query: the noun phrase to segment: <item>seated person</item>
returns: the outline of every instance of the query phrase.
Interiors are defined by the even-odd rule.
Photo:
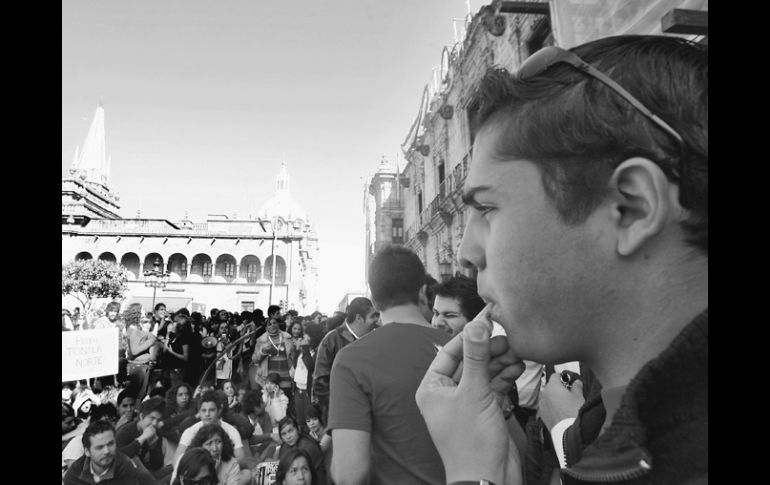
[[[115,406],[111,403],[107,403],[95,407],[92,411],[89,421],[78,435],[69,440],[62,452],[62,460],[64,465],[68,467],[75,461],[84,455],[84,449],[82,439],[82,434],[90,423],[102,420],[110,422],[114,426],[118,419],[118,412]]]
[[[193,418],[197,410],[192,398],[193,390],[189,384],[182,383],[170,388],[166,393],[166,403],[163,421],[162,436],[172,443],[177,444],[184,429],[181,426],[184,420],[189,417]],[[193,420],[190,424],[194,424]]]
[[[191,442],[191,449],[202,448],[208,452],[215,461],[216,481],[216,485],[239,485],[248,483],[251,475],[249,470],[241,470],[237,461],[234,457],[233,450],[233,444],[229,437],[219,425],[212,424],[202,426]],[[175,469],[174,478],[177,472]]]
[[[162,481],[170,476],[172,470],[171,466],[164,466],[164,457],[165,453],[163,441],[157,433],[158,427],[162,425],[161,421],[165,407],[165,402],[161,397],[155,396],[142,403],[139,410],[139,416],[134,420],[121,427],[117,432],[116,439],[118,449],[131,458],[138,457],[156,479]]]
[[[221,420],[221,416],[224,408],[224,402],[215,391],[207,391],[201,395],[198,405],[198,412],[197,417],[201,420],[185,429],[181,436],[173,462],[176,463],[178,460],[190,446],[193,438],[203,425],[210,424],[219,424],[234,443],[234,454],[241,468],[247,469],[251,467],[252,463],[251,455],[248,449],[248,442],[242,439],[235,427]]]
[[[244,397],[242,403],[242,415],[246,416],[250,423],[255,427],[252,435],[249,439],[251,450],[258,463],[266,460],[273,456],[276,447],[280,442],[280,438],[274,428],[270,417],[265,408],[261,393],[255,390],[249,390]]]
[[[262,397],[267,411],[272,421],[274,426],[286,416],[289,400],[283,391],[279,386],[280,380],[280,375],[276,373],[272,373],[267,376]]]
[[[130,458],[123,453],[116,449],[115,430],[112,424],[104,420],[99,420],[89,424],[82,437],[84,455],[71,464],[63,479],[63,485],[79,485],[96,483],[95,476],[100,482],[120,484],[157,485],[157,481],[137,458]]]
[[[319,444],[313,439],[302,433],[295,419],[290,416],[286,416],[279,424],[279,431],[282,442],[279,453],[279,459],[283,458],[286,454],[290,453],[295,449],[300,449],[306,452],[310,458],[310,465],[315,469],[318,479],[318,483],[322,484],[326,483],[326,469],[324,455],[320,448]]]

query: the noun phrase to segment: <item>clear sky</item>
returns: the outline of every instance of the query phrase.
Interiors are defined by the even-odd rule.
[[[364,289],[364,182],[375,172],[383,153],[393,162],[418,110],[423,87],[430,81],[432,68],[440,64],[442,47],[454,42],[453,18],[461,18],[489,2],[480,0],[293,0],[164,1],[68,0],[62,3],[62,175],[67,174],[77,145],[82,145],[100,98],[104,104],[107,151],[112,160],[110,189],[121,196],[121,216],[154,218],[181,219],[186,210],[193,221],[203,222],[208,214],[225,214],[248,218],[274,193],[275,177],[285,156],[293,196],[308,212],[319,234],[320,310],[331,313],[346,292]]]

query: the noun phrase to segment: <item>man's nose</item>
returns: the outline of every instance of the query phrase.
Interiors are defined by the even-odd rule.
[[[475,268],[479,270],[483,269],[485,266],[483,249],[470,229],[465,230],[458,252],[458,261],[461,266],[466,269],[470,269]]]

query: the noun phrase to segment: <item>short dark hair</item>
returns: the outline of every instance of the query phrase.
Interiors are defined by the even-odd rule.
[[[160,396],[154,396],[147,400],[142,402],[140,406],[139,411],[140,415],[146,416],[153,412],[159,412],[162,416],[165,411],[165,403],[164,399]]]
[[[301,429],[298,423],[294,417],[288,414],[279,421],[277,426],[279,433],[278,433],[280,437],[282,430],[286,425],[291,424],[295,427],[298,433],[302,430]]]
[[[221,459],[224,462],[229,461],[234,455],[234,445],[228,434],[223,429],[219,424],[207,424],[202,426],[191,440],[190,447],[202,447],[203,443],[215,435],[219,435],[223,443]]]
[[[306,420],[311,418],[315,418],[319,420],[323,425],[323,414],[319,408],[320,407],[316,404],[311,403],[306,406],[305,411],[305,416]]]
[[[372,302],[368,298],[362,297],[355,297],[349,304],[346,310],[347,315],[345,320],[349,323],[352,323],[355,319],[358,314],[364,319],[374,306]]]
[[[90,421],[92,422],[100,420],[106,417],[110,419],[116,423],[119,418],[117,409],[114,404],[110,402],[106,402],[93,408],[90,415]]]
[[[317,472],[309,455],[305,450],[297,448],[293,448],[282,454],[281,458],[280,458],[276,473],[276,483],[284,483],[284,480],[294,461],[300,456],[305,458],[308,464],[312,478],[311,483],[315,484],[318,483]]]
[[[188,479],[192,479],[198,475],[203,468],[208,468],[211,485],[217,484],[216,464],[214,459],[205,449],[197,447],[192,447],[187,449],[179,461],[177,467],[177,475],[175,480],[171,485],[176,485],[181,484],[181,478]]]
[[[435,286],[435,295],[445,297],[457,299],[462,313],[465,318],[470,321],[484,308],[485,303],[478,293],[476,281],[462,274],[459,274]]]
[[[119,407],[120,405],[125,398],[133,398],[135,401],[137,398],[137,394],[131,386],[129,386],[123,390],[118,394],[116,402]]]
[[[223,411],[225,408],[225,401],[223,401],[217,391],[213,390],[209,390],[202,393],[199,399],[198,404],[198,411],[204,402],[214,402],[217,408]]]
[[[241,404],[241,410],[243,414],[247,415],[251,413],[256,407],[265,405],[261,393],[255,390],[248,390],[243,397]]]
[[[419,304],[419,292],[424,282],[425,274],[425,269],[417,254],[408,248],[400,245],[387,245],[376,253],[369,267],[368,283],[372,294],[372,301],[377,309],[382,311],[395,306],[406,304]]]
[[[268,317],[272,316],[275,313],[281,310],[281,307],[277,305],[270,305],[267,311]]]
[[[438,281],[428,273],[426,273],[424,278],[425,294],[428,305],[432,308],[434,304],[435,298],[435,288],[438,284]]]
[[[91,439],[93,436],[109,431],[115,433],[115,429],[112,423],[108,421],[104,420],[98,420],[94,421],[90,421],[83,434],[81,439],[85,450],[90,450]]]
[[[111,301],[106,305],[105,310],[105,314],[106,314],[112,311],[119,312],[120,310],[120,303],[116,301]]]
[[[493,122],[502,129],[495,154],[503,160],[520,159],[531,161],[540,167],[543,188],[565,224],[579,224],[587,218],[606,196],[607,183],[614,169],[626,159],[641,156],[657,163],[669,179],[680,185],[680,198],[686,188],[689,200],[684,207],[690,211],[690,217],[683,225],[689,243],[708,254],[708,47],[674,37],[658,36],[625,35],[604,38],[570,49],[578,56],[609,76],[664,120],[684,138],[687,146],[685,156],[690,169],[686,180],[682,180],[679,168],[681,155],[678,143],[601,82],[569,65],[558,63],[548,68],[545,74],[523,81],[501,68],[489,69],[474,96],[480,108],[472,121],[473,130]],[[565,122],[569,123],[571,129],[564,130]]]
[[[162,302],[158,302],[154,307],[154,311],[157,312],[161,306],[162,307],[167,308],[166,304]]]

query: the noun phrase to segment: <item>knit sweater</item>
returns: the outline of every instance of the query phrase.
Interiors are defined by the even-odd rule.
[[[689,484],[708,483],[708,309],[690,323],[659,356],[646,364],[630,383],[608,429],[594,440],[602,424],[602,419],[583,419],[578,423],[581,433],[571,435],[581,437],[588,445],[584,448],[578,443],[565,440],[568,467],[562,475],[564,485],[595,483],[652,484],[659,485],[688,483]],[[603,409],[592,399],[585,402],[597,413]]]

